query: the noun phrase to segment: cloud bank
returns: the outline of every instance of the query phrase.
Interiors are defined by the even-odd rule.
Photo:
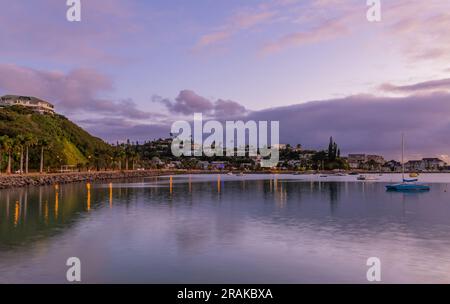
[[[411,94],[400,97],[383,97],[371,95],[357,95],[341,98],[310,102],[284,107],[276,107],[258,111],[238,112],[239,104],[218,101],[213,102],[189,90],[182,91],[173,102],[168,102],[167,107],[175,114],[182,114],[190,121],[194,112],[218,113],[223,105],[227,114],[234,113],[230,120],[280,121],[280,142],[294,144],[301,143],[305,148],[322,149],[326,147],[330,135],[336,139],[344,153],[378,153],[390,158],[399,158],[401,152],[400,145],[401,134],[405,133],[407,140],[407,153],[409,158],[432,157],[440,157],[449,161],[450,149],[450,93],[443,90],[439,92],[426,91],[435,84],[441,89],[450,87],[443,84],[447,81],[443,79],[430,82],[419,83],[408,86],[397,86],[393,84],[387,84],[383,86]],[[143,140],[151,138],[168,136],[171,124],[176,119],[169,115],[164,123],[153,126],[148,124],[135,124],[112,128],[105,126],[101,123],[91,128],[97,131],[102,130],[100,135],[110,139],[127,136],[134,140]],[[211,118],[226,120],[225,116],[219,115]],[[231,105],[232,111],[228,110],[227,105]]]
[[[244,106],[235,101],[219,99],[213,102],[209,99],[199,95],[191,90],[182,90],[174,101],[167,99],[162,99],[155,96],[153,100],[166,106],[170,113],[176,114],[191,115],[195,113],[202,113],[211,117],[222,118],[232,117],[245,114],[247,110]]]
[[[257,111],[250,111],[238,102],[222,99],[212,100],[202,96],[191,90],[182,90],[175,99],[156,99],[157,102],[165,106],[167,113],[146,112],[138,108],[131,99],[112,100],[98,96],[113,89],[113,83],[109,78],[91,69],[78,69],[65,73],[57,71],[44,71],[7,64],[0,64],[0,93],[31,95],[46,99],[56,104],[57,110],[66,114],[87,113],[96,114],[95,118],[85,118],[77,121],[94,134],[112,142],[128,138],[141,141],[168,136],[172,122],[182,117],[191,120],[194,112],[202,112],[207,119],[232,120],[280,121],[281,142],[294,144],[300,143],[306,147],[320,149],[326,146],[329,137],[333,136],[339,143],[344,153],[379,153],[394,158],[400,153],[399,144],[400,135],[404,132],[407,137],[408,153],[413,156],[437,156],[450,154],[450,79],[440,79],[407,85],[384,84],[380,87],[383,92],[402,93],[402,97],[383,97],[371,95],[356,95],[343,98],[310,102],[284,107],[278,107]]]

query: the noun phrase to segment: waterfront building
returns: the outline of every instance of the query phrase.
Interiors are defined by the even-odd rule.
[[[422,160],[409,160],[405,165],[405,169],[408,171],[416,172],[418,171],[422,171],[426,169],[425,164],[426,163]]]
[[[383,166],[383,171],[400,172],[402,169],[402,165],[400,162],[393,160],[386,162]]]
[[[445,162],[438,158],[424,158],[423,160],[425,169],[428,170],[433,170],[431,171],[443,169],[447,164]]]
[[[198,169],[203,170],[208,170],[210,165],[211,164],[207,161],[199,161],[196,166]]]
[[[183,167],[183,165],[181,161],[171,161],[168,165],[167,163],[167,168],[170,169],[182,169]]]
[[[286,150],[287,148],[287,144],[276,144],[272,146],[274,147],[273,148],[277,149],[281,151],[282,150]]]
[[[317,152],[318,151],[308,150],[302,150],[299,155],[299,159],[303,161],[311,161],[313,157]]]
[[[379,167],[385,164],[385,161],[383,156],[376,155],[356,154],[349,154],[348,157],[348,161],[350,168],[355,169],[363,169],[368,168],[373,165],[373,163],[377,165],[377,167]]]
[[[367,158],[365,154],[349,154],[348,157],[348,161],[350,168],[355,169],[361,168],[363,165],[367,160]]]
[[[375,155],[367,155],[366,160],[368,162],[372,161],[380,165],[383,165],[385,162],[385,160],[383,156]]]
[[[292,168],[296,168],[301,167],[302,163],[300,160],[289,160],[287,163],[288,166]]]

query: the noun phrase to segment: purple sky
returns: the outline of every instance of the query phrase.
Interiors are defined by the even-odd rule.
[[[82,0],[82,22],[69,23],[66,19],[66,0],[0,0],[2,15],[0,22],[0,94],[32,95],[47,99],[56,105],[57,110],[95,134],[109,141],[142,140],[168,135],[171,122],[181,118],[192,118],[192,112],[202,112],[209,117],[280,120],[281,141],[317,148],[325,147],[332,134],[341,145],[344,153],[359,152],[375,152],[398,158],[400,133],[406,132],[409,157],[438,156],[450,161],[450,69],[450,2],[445,0],[382,0],[382,23],[369,23],[366,19],[366,0],[196,0],[192,1],[178,0]]]

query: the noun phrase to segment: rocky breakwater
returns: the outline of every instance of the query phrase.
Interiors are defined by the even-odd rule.
[[[106,180],[118,179],[135,178],[156,176],[166,174],[176,174],[176,172],[146,171],[125,171],[119,172],[91,172],[69,173],[60,174],[12,175],[0,175],[0,189],[33,186],[40,186],[81,182],[92,182]]]

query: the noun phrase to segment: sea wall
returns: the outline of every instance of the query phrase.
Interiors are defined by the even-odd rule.
[[[94,172],[66,173],[56,174],[45,174],[13,175],[0,175],[0,189],[33,186],[40,186],[81,182],[93,182],[97,181],[119,179],[134,178],[147,177],[170,174],[177,174],[182,172],[172,171],[156,171],[120,171]]]

